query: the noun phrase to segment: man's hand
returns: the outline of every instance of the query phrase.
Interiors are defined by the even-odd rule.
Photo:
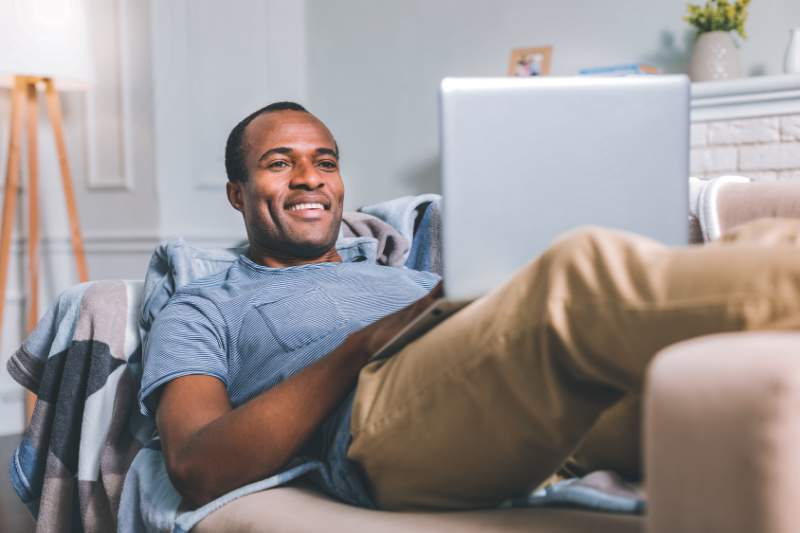
[[[157,423],[168,472],[173,483],[188,505],[199,506],[233,489],[276,473],[296,454],[317,428],[352,388],[361,369],[375,352],[429,306],[441,293],[441,282],[425,297],[353,334],[339,347],[322,359],[235,409],[231,405],[224,384],[216,378],[203,375],[191,375],[175,379],[163,387],[157,412]]]

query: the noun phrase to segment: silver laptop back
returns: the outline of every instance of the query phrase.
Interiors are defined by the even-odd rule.
[[[453,299],[476,298],[507,280],[518,269],[541,253],[558,235],[584,225],[597,225],[640,233],[668,244],[686,244],[688,232],[689,83],[685,75],[617,78],[449,78],[442,81],[440,93],[440,135],[442,164],[444,277],[446,297]]]

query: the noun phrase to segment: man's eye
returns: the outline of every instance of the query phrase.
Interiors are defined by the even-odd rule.
[[[268,166],[268,168],[273,169],[283,169],[288,167],[289,166],[288,162],[281,160],[271,162]]]
[[[336,162],[329,160],[324,160],[319,162],[319,166],[327,170],[334,170],[338,167],[337,166]]]

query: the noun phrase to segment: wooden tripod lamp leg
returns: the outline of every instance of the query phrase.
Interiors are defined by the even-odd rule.
[[[11,99],[12,104],[11,111],[11,128],[9,144],[7,170],[4,191],[2,222],[0,230],[0,331],[2,331],[3,313],[5,298],[12,231],[16,207],[16,203],[19,187],[19,170],[22,130],[22,117],[25,93],[23,81],[19,78],[15,78]]]
[[[27,332],[31,333],[38,320],[38,264],[39,224],[38,193],[38,137],[37,125],[38,119],[37,90],[35,82],[29,82],[26,87],[27,103],[27,127],[28,183],[28,268],[29,287],[27,322]]]
[[[30,334],[38,321],[38,280],[39,262],[38,258],[39,232],[38,185],[38,115],[37,88],[35,80],[29,80],[26,86],[27,123],[26,127],[27,135],[28,175],[28,243],[28,275],[29,287],[26,331]],[[35,406],[36,395],[27,391],[25,404],[27,420],[30,420]]]
[[[14,81],[11,98],[11,128],[8,155],[8,160],[3,203],[2,226],[0,230],[0,331],[2,331],[3,314],[12,234],[19,186],[20,159],[23,119],[23,110],[25,103],[27,82],[25,78],[17,77]],[[26,395],[26,414],[30,417],[35,396],[29,391]]]
[[[53,128],[59,164],[65,196],[73,249],[76,259],[79,280],[83,282],[88,281],[88,272],[80,229],[78,216],[72,184],[63,132],[63,121],[59,98],[51,78],[45,78],[46,95],[48,114]]]

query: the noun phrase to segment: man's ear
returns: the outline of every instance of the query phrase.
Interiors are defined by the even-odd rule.
[[[241,212],[243,209],[243,183],[238,181],[228,181],[226,184],[226,191],[229,202],[233,208]]]

